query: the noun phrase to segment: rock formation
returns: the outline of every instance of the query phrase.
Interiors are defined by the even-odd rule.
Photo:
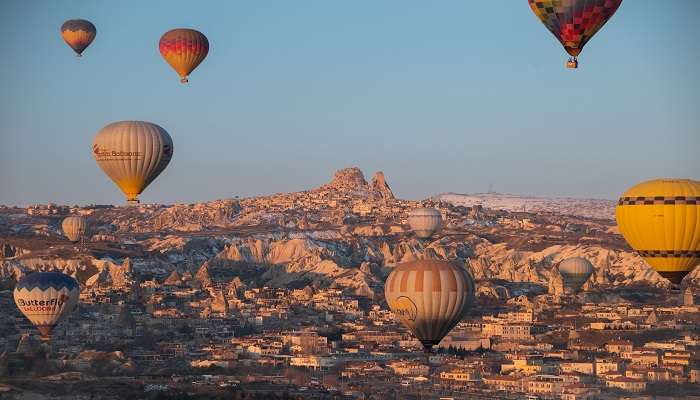
[[[371,183],[371,190],[375,197],[386,199],[394,199],[394,195],[389,186],[386,182],[385,179],[384,173],[380,171],[375,173]]]
[[[366,190],[368,185],[361,170],[356,167],[351,167],[336,171],[331,182],[322,186],[319,190],[357,191],[360,190]]]

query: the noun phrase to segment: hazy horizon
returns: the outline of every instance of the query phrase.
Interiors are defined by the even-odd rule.
[[[580,58],[580,70],[564,69],[567,54],[522,1],[516,2],[398,2],[335,4],[319,1],[261,4],[212,2],[200,7],[178,1],[141,3],[133,1],[10,2],[4,8],[0,33],[11,39],[0,43],[5,58],[0,64],[2,144],[0,151],[0,204],[19,205],[53,202],[63,204],[124,204],[123,195],[95,164],[90,149],[93,137],[106,124],[121,120],[147,120],[163,126],[172,136],[175,149],[171,165],[142,195],[143,203],[184,203],[308,190],[330,181],[335,170],[351,166],[360,166],[367,180],[381,170],[399,198],[420,199],[446,192],[471,193],[493,191],[533,196],[613,199],[639,181],[661,177],[700,178],[697,160],[700,92],[698,75],[700,26],[693,22],[700,11],[700,2],[680,1],[673,4],[642,0],[624,2],[614,18],[587,45]],[[174,27],[194,27],[208,36],[211,46],[209,55],[184,86],[157,51],[159,35]],[[97,26],[97,38],[78,60],[59,35],[60,24],[71,18],[87,18]]]

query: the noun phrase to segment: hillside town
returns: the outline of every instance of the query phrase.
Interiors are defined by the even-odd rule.
[[[698,272],[692,272],[678,288],[650,269],[622,240],[613,220],[532,207],[533,211],[496,210],[483,205],[456,205],[438,197],[420,202],[396,199],[381,172],[368,183],[358,168],[337,171],[331,182],[309,191],[196,204],[142,205],[136,207],[43,205],[0,208],[0,397],[20,400],[50,393],[53,398],[87,398],[97,391],[104,398],[206,398],[433,399],[468,398],[539,399],[700,398],[700,307],[697,303]],[[466,315],[432,352],[425,352],[416,337],[397,320],[384,299],[384,281],[396,264],[419,259],[452,260],[469,271],[476,281],[475,298]],[[50,342],[40,340],[35,328],[15,307],[12,290],[18,280],[31,271],[55,271],[68,273],[80,283],[79,307],[54,329]],[[438,209],[443,219],[443,229],[427,241],[414,237],[406,226],[408,211],[421,205]],[[565,257],[586,257],[596,269],[577,294],[567,289],[556,267]],[[73,244],[62,237],[59,223],[66,215],[84,215],[94,225],[88,240]]]

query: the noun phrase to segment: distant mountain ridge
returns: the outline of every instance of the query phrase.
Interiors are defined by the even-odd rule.
[[[571,215],[581,217],[611,220],[615,220],[615,211],[616,201],[604,199],[592,199],[564,197],[546,197],[524,196],[512,194],[491,193],[460,194],[451,192],[435,195],[435,199],[458,206],[469,206],[480,205],[486,208],[515,212],[519,211],[534,212],[548,212],[565,215]]]

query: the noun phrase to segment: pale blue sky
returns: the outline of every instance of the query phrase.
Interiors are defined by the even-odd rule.
[[[700,179],[697,154],[700,147],[700,24],[700,1],[625,0],[615,17],[586,45],[577,71],[564,69],[565,52],[530,10],[526,0],[480,1],[173,1],[4,1],[0,21],[0,97],[0,204],[25,204],[38,202],[123,204],[123,196],[96,166],[89,147],[97,130],[116,120],[148,120],[168,129],[176,146],[171,166],[141,195],[144,202],[185,202],[309,189],[328,181],[335,169],[356,165],[369,177],[382,169],[397,196],[420,199],[444,191],[469,192],[486,191],[490,183],[496,191],[524,194],[613,198],[638,181],[662,176]],[[156,50],[160,34],[174,27],[194,27],[209,36],[210,54],[184,87]],[[65,19],[86,18],[98,26],[97,38],[78,60],[60,38],[59,29]]]

